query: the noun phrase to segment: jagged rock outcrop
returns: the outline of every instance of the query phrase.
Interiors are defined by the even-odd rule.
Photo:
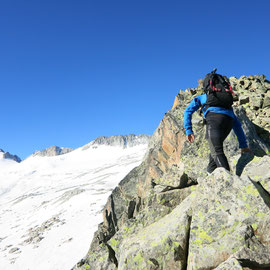
[[[21,159],[16,155],[13,155],[8,152],[4,152],[4,150],[0,149],[0,160],[1,158],[4,159],[10,159],[15,161],[19,163],[20,161],[21,163]]]
[[[62,155],[70,152],[74,150],[75,149],[69,148],[67,148],[55,146],[52,146],[48,148],[40,151],[36,151],[33,155],[34,156],[48,157]]]
[[[186,141],[183,123],[183,114],[184,110],[193,97],[202,92],[202,79],[197,88],[179,92],[172,109],[165,115],[150,141],[148,151],[142,164],[127,175],[109,197],[103,213],[104,220],[95,235],[88,253],[73,269],[135,269],[237,269],[270,269],[270,156],[269,115],[267,99],[270,94],[270,84],[263,75],[230,79],[237,95],[235,99],[235,112],[241,122],[250,147],[254,153],[239,154],[237,138],[232,131],[225,142],[225,151],[232,169],[231,174],[222,168],[216,170],[208,177],[205,170],[209,153],[202,116],[195,112],[193,116],[193,128],[196,140],[192,145]],[[257,96],[259,101],[255,102]]]

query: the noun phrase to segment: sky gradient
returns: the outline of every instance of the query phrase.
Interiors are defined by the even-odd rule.
[[[22,158],[29,156],[35,151],[44,149],[53,145],[75,148],[82,146],[99,136],[134,134],[152,134],[166,112],[170,109],[179,90],[197,86],[197,80],[216,67],[220,73],[230,76],[265,74],[270,81],[269,18],[270,0],[251,1],[166,1],[138,0],[134,1],[50,0],[0,0],[0,59],[1,119],[0,148]]]

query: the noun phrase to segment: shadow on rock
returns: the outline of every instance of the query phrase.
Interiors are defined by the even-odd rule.
[[[236,166],[236,174],[237,176],[241,176],[242,173],[244,169],[247,165],[249,163],[253,160],[255,155],[252,153],[243,153],[238,160]]]
[[[260,182],[252,181],[251,181],[258,191],[262,198],[265,204],[270,208],[270,193],[264,188]]]

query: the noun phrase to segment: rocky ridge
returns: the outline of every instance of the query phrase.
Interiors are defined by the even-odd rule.
[[[270,85],[264,75],[243,76],[238,79],[234,77],[229,78],[236,93],[234,110],[241,122],[250,147],[254,153],[239,154],[237,138],[232,131],[225,142],[225,151],[232,169],[231,173],[222,168],[216,169],[209,177],[205,171],[208,160],[208,150],[202,116],[195,112],[193,116],[193,127],[196,139],[192,145],[185,140],[183,118],[184,109],[195,96],[202,93],[202,79],[197,88],[181,91],[176,97],[173,107],[164,117],[150,140],[148,151],[141,165],[131,171],[112,192],[103,210],[103,221],[95,235],[88,253],[73,269],[116,269],[120,270],[137,269],[205,269],[231,270],[242,269],[270,269],[270,133],[270,106],[268,102],[270,95]]]
[[[8,152],[4,152],[4,150],[0,149],[0,158],[5,159],[10,159],[15,161],[19,163],[20,161],[21,163],[21,159],[16,155],[13,155]]]
[[[83,148],[85,149],[84,150],[91,146],[105,145],[110,146],[118,146],[123,148],[132,147],[142,144],[148,144],[149,141],[151,136],[147,135],[137,135],[132,134],[128,135],[118,135],[106,137],[107,136],[101,136],[97,138],[89,144]]]
[[[48,157],[62,155],[70,152],[74,150],[75,149],[69,148],[67,148],[55,146],[52,146],[48,148],[43,150],[36,151],[32,156],[39,156],[43,157],[47,156]]]

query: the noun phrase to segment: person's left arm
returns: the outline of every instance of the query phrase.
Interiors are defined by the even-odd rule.
[[[239,145],[240,150],[241,148],[241,153],[246,152],[250,152],[250,150],[248,146],[245,134],[242,127],[241,123],[238,118],[234,115],[234,120],[233,129],[238,139]]]

